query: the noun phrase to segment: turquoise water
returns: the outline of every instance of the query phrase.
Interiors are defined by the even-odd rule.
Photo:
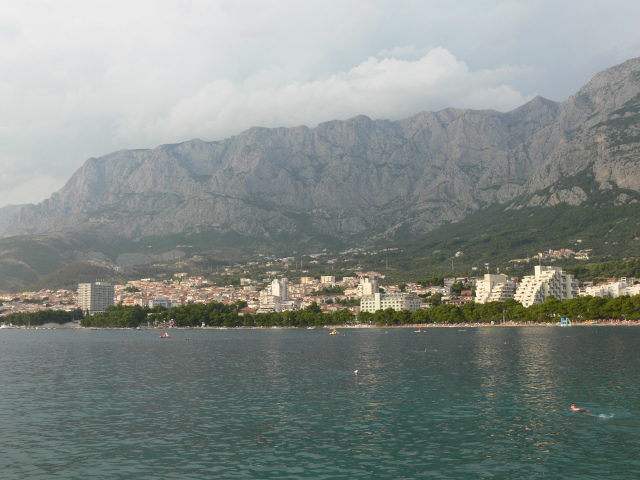
[[[110,479],[301,478],[566,479],[640,479],[640,327],[487,327],[483,328],[431,328],[419,334],[410,329],[346,329],[343,336],[331,337],[328,330],[172,330],[170,339],[158,339],[160,332],[145,330],[0,330],[1,389],[0,394],[0,477],[4,479]],[[569,412],[571,401],[591,411],[593,415]]]

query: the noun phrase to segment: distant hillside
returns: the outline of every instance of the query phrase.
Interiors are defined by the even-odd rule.
[[[100,281],[114,281],[123,280],[125,277],[112,268],[87,262],[75,262],[56,270],[53,274],[48,275],[32,286],[36,291],[44,288],[56,290],[59,289],[70,289],[75,290],[79,283],[84,283]]]
[[[25,205],[8,205],[0,208],[0,237],[4,235],[7,225],[11,219],[13,215]]]
[[[88,160],[59,192],[38,205],[27,205],[14,214],[6,228],[4,253],[0,253],[0,274],[9,273],[13,283],[42,278],[56,264],[62,266],[95,254],[125,268],[179,261],[198,255],[215,262],[247,258],[265,251],[298,252],[369,245],[437,238],[440,226],[449,231],[459,223],[493,215],[503,220],[491,227],[510,240],[497,249],[487,248],[481,255],[505,255],[505,250],[544,235],[558,235],[556,218],[567,212],[586,212],[596,207],[608,217],[638,219],[640,179],[640,59],[634,59],[599,73],[575,94],[560,104],[539,97],[508,113],[454,109],[422,113],[397,122],[362,117],[324,123],[315,128],[254,128],[220,142],[193,141],[146,150],[119,151],[101,158]],[[602,217],[576,213],[575,221],[585,232],[600,228]],[[51,250],[44,263],[25,258],[24,248]],[[536,221],[536,229],[528,228],[526,214]]]

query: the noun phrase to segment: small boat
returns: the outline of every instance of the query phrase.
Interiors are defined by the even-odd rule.
[[[332,329],[334,330],[329,334],[332,335],[339,335],[339,333],[336,329]]]
[[[170,338],[169,334],[165,331],[160,337],[161,338]]]
[[[426,332],[422,330],[420,326],[419,329],[413,332],[418,333],[424,333]]]

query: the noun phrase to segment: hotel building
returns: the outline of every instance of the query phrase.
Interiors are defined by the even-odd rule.
[[[94,283],[82,283],[78,285],[77,299],[78,304],[84,315],[92,315],[98,312],[102,312],[109,306],[114,305],[115,288],[112,284],[101,282]]]
[[[523,306],[528,307],[536,303],[543,303],[549,295],[561,300],[565,300],[577,297],[578,281],[572,276],[557,267],[545,266],[535,266],[533,276],[524,276],[515,294],[515,300],[521,303]]]

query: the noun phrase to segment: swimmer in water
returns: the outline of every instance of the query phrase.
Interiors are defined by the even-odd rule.
[[[590,414],[590,411],[588,410],[582,409],[578,407],[577,407],[575,403],[572,403],[570,406],[571,411],[576,412],[580,412]]]

